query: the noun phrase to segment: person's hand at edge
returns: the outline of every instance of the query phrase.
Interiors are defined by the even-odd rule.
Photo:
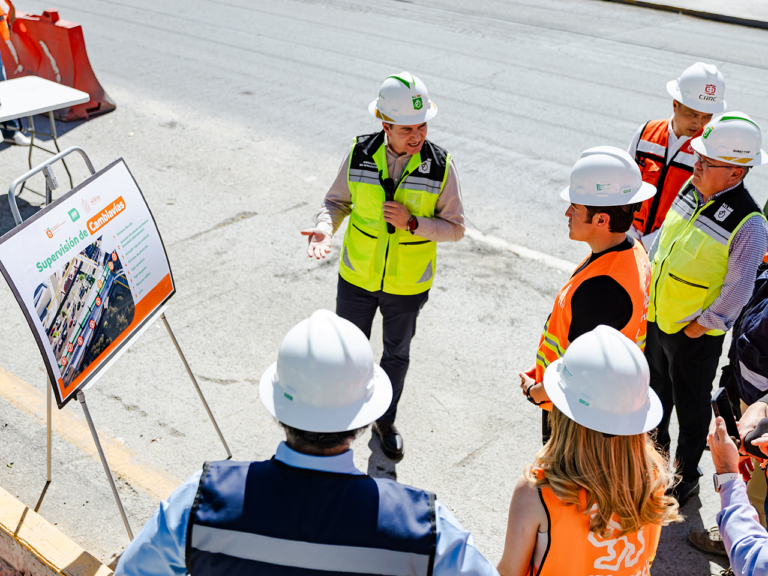
[[[694,339],[698,338],[703,335],[711,329],[706,327],[705,327],[698,323],[698,319],[694,319],[684,328],[684,332],[687,337]]]
[[[764,402],[758,401],[748,407],[737,424],[739,432],[743,445],[745,437],[756,428],[757,424],[763,419],[768,417],[768,405]]]
[[[550,401],[550,400],[542,383],[536,383],[534,379],[524,372],[520,372],[519,375],[521,379],[520,387],[524,396],[529,393],[532,399],[538,404]]]
[[[302,235],[308,236],[308,244],[307,253],[310,258],[323,259],[331,252],[331,244],[332,240],[330,235],[320,229],[315,228],[300,231]]]
[[[752,444],[759,447],[762,452],[768,457],[768,434],[765,434],[760,437],[756,439],[752,440]]]
[[[412,215],[404,205],[394,201],[383,202],[383,215],[386,222],[393,225],[399,229],[406,230],[408,222]]]
[[[739,452],[734,442],[728,435],[725,423],[722,417],[718,417],[711,421],[707,440],[711,453],[714,465],[718,474],[733,473],[739,473]]]

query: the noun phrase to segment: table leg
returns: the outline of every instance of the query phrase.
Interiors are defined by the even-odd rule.
[[[57,139],[57,134],[54,116],[53,111],[49,111],[49,119],[51,127],[51,133],[57,153],[61,152]],[[70,183],[70,188],[74,188],[72,176],[64,159],[62,159],[62,162],[68,175]]]

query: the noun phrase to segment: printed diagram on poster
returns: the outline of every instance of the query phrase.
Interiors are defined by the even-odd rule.
[[[129,340],[175,292],[170,266],[158,229],[142,194],[124,161],[120,159],[93,176],[58,200],[0,238],[0,269],[25,314],[42,353],[59,408],[63,407]]]

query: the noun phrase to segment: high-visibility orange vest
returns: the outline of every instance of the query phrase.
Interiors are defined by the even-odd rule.
[[[0,39],[3,41],[10,41],[10,29],[9,16],[5,14],[2,8],[0,6]]]
[[[589,531],[590,515],[583,513],[587,504],[587,495],[585,490],[581,490],[579,507],[565,504],[555,496],[550,487],[540,487],[539,491],[549,519],[549,546],[537,572],[533,571],[536,576],[561,576],[567,574],[601,576],[648,576],[657,550],[661,529],[661,525],[649,524],[644,526],[637,532],[613,539],[604,539]],[[610,525],[620,533],[619,521],[614,517]],[[544,478],[543,470],[534,470],[538,478]]]
[[[620,331],[637,344],[641,349],[645,348],[647,319],[651,278],[651,268],[646,252],[638,241],[631,250],[613,251],[601,256],[578,272],[586,259],[581,263],[564,287],[559,292],[543,331],[537,352],[535,376],[535,382],[542,382],[544,373],[547,367],[563,355],[569,343],[568,338],[571,321],[573,315],[571,304],[573,294],[584,281],[597,276],[609,276],[619,283],[629,294],[633,308],[631,320]]]
[[[635,228],[645,235],[652,233],[661,227],[668,211],[681,188],[693,174],[694,152],[690,145],[692,138],[687,141],[667,164],[666,158],[669,135],[669,119],[649,121],[645,126],[638,142],[635,159],[640,168],[643,181],[656,186],[657,192],[653,197],[643,202],[640,210],[636,212],[633,224]],[[702,133],[701,129],[693,138],[697,137]]]

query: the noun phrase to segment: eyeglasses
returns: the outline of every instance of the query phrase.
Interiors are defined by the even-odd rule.
[[[713,164],[704,157],[698,153],[699,152],[694,151],[694,157],[695,161],[701,163],[703,170],[707,170],[715,168],[733,168],[733,166],[728,165],[722,166],[718,166]]]

